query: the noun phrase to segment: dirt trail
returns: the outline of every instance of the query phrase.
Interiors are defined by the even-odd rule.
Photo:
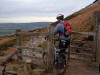
[[[67,67],[66,72],[64,75],[100,75],[100,73],[98,72],[97,68],[92,65],[89,64],[89,62],[77,60],[75,59],[71,59],[68,65],[68,69]],[[56,71],[55,69],[53,73],[48,73],[42,75],[56,75]]]
[[[85,61],[76,60],[72,60],[69,62],[69,66],[67,70],[66,69],[66,74],[64,75],[100,75],[100,74],[95,66],[94,68],[93,65],[90,65],[89,62]]]

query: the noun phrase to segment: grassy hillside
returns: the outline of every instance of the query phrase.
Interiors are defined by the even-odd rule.
[[[81,10],[65,18],[65,20],[69,21],[70,25],[71,24],[73,32],[74,31],[82,31],[91,32],[95,31],[95,27],[94,18],[94,13],[100,11],[100,4],[94,3]],[[52,24],[52,26],[56,26],[57,22],[56,22]]]

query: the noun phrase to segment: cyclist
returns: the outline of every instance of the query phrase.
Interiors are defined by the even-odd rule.
[[[61,49],[60,52],[65,52],[65,51],[68,47],[70,43],[70,38],[71,28],[69,23],[67,23],[67,20],[65,23],[64,16],[63,14],[58,14],[56,18],[58,21],[59,22],[54,30],[54,35],[59,34],[59,48]],[[65,42],[65,44],[62,43],[62,40],[66,41]],[[68,26],[69,24],[69,28],[68,30]],[[67,27],[67,28],[66,29],[66,27]]]

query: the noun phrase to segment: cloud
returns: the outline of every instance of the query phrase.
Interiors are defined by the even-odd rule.
[[[56,21],[55,17],[19,17],[15,18],[4,18],[0,19],[0,22],[3,23],[7,23],[11,22],[16,23],[17,22],[21,23],[28,22],[52,22]]]
[[[29,16],[34,17],[53,17],[57,15],[59,13],[64,13],[66,17],[67,15],[68,17],[68,15],[73,13],[81,9],[82,8],[83,8],[93,2],[95,0],[84,0],[86,1],[82,0],[0,0],[0,18],[3,19],[10,18],[25,17],[31,17]]]

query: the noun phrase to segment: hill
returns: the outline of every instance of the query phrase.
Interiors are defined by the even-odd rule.
[[[100,12],[100,0],[97,0],[88,6],[84,8],[79,11],[74,13],[71,15],[66,17],[65,20],[69,21],[70,25],[71,24],[73,32],[74,31],[82,31],[91,32],[95,31],[95,27],[94,18],[94,13],[96,12]],[[51,25],[55,26],[57,26],[55,25],[59,22],[56,22]]]

